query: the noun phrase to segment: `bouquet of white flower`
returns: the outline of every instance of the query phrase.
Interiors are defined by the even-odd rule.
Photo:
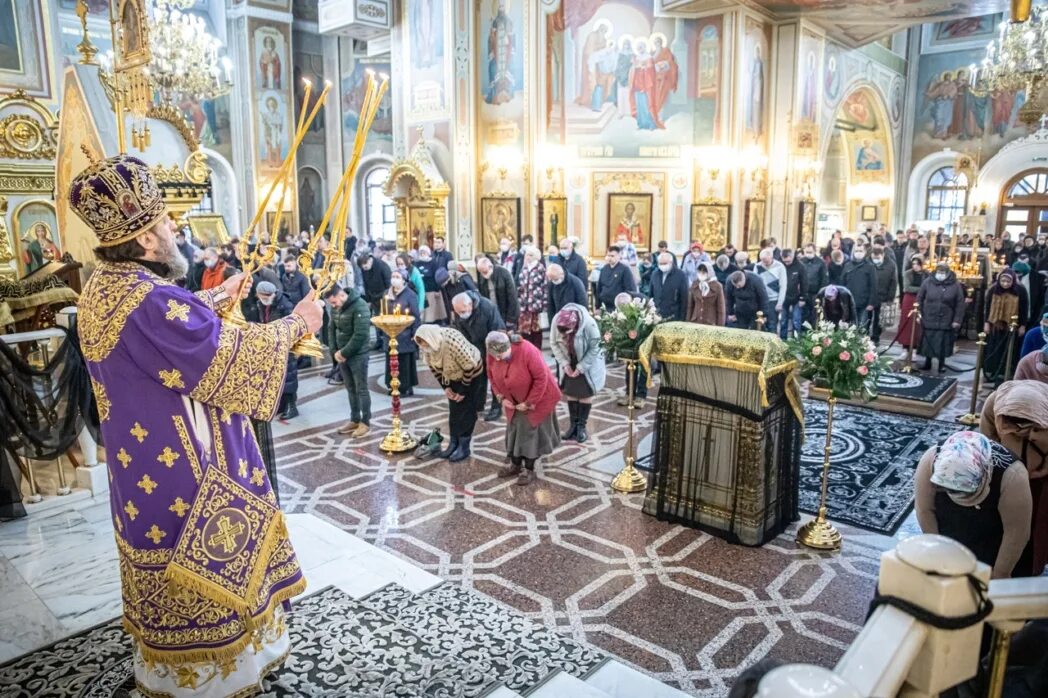
[[[854,326],[842,323],[839,327],[830,322],[821,322],[816,329],[805,323],[808,332],[786,341],[790,351],[798,358],[802,376],[829,390],[837,398],[850,398],[858,394],[868,400],[876,396],[876,386],[879,375],[888,368],[890,360],[879,356],[871,339]]]
[[[601,344],[607,351],[626,358],[635,357],[640,346],[662,320],[651,299],[634,298],[627,303],[618,304],[614,310],[602,313],[596,318],[601,334]]]

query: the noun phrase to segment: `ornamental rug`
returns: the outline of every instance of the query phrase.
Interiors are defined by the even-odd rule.
[[[828,519],[886,535],[893,535],[914,506],[914,470],[925,450],[961,428],[955,423],[918,418],[838,404],[833,416],[827,508]],[[821,402],[805,401],[805,439],[801,452],[799,502],[801,510],[815,515],[818,510],[825,441],[827,405]]]
[[[605,655],[564,635],[533,624],[519,614],[456,585],[442,584],[418,596],[394,584],[383,588],[358,601],[332,586],[295,602],[287,621],[293,649],[282,668],[264,680],[260,698],[331,696],[362,698],[480,698],[503,686],[526,696],[559,671],[584,679],[608,661]],[[0,666],[0,694],[7,698],[138,698],[133,675],[131,641],[117,619],[64,639]]]

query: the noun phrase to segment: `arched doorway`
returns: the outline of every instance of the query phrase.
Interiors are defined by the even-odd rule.
[[[1001,213],[998,217],[998,234],[1009,231],[1013,240],[1017,240],[1026,235],[1036,237],[1040,235],[1048,235],[1048,168],[1039,168],[1025,171],[1012,178],[1001,192]]]
[[[894,154],[890,124],[883,98],[872,86],[860,85],[849,93],[840,103],[822,148],[822,168],[815,242],[824,245],[834,231],[855,232],[891,223],[894,182]]]

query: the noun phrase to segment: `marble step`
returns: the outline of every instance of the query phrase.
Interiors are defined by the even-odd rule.
[[[317,606],[323,609],[323,615],[313,622],[307,632],[315,633],[316,644],[324,648],[323,652],[314,654],[292,653],[279,677],[267,687],[273,695],[312,695],[314,686],[298,684],[303,678],[318,670],[340,674],[339,689],[343,694],[366,698],[390,696],[409,698],[479,698],[487,695],[500,686],[493,674],[462,659],[446,655],[438,646],[414,633],[389,615],[356,601],[335,588],[320,593]]]

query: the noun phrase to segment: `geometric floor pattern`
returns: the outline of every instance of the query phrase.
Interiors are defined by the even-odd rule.
[[[724,696],[740,671],[762,657],[832,666],[861,627],[875,586],[879,554],[892,545],[892,539],[845,528],[846,544],[840,554],[820,554],[796,546],[793,528],[762,548],[737,547],[698,531],[658,521],[641,512],[642,495],[613,494],[607,482],[619,466],[626,437],[625,410],[616,406],[613,391],[601,392],[590,421],[591,441],[583,446],[570,442],[539,463],[536,483],[524,489],[495,475],[506,459],[502,450],[504,423],[478,424],[472,460],[456,464],[407,456],[387,458],[377,448],[390,423],[388,409],[376,410],[371,437],[356,442],[333,433],[345,419],[349,404],[341,388],[326,386],[313,370],[303,379],[300,407],[310,414],[309,425],[288,425],[276,440],[282,505],[290,513],[308,512],[444,578],[501,601],[533,620],[590,643],[670,684],[696,696]],[[420,369],[421,387],[404,404],[402,419],[420,433],[446,423],[445,403],[430,374]],[[650,441],[652,401],[637,422],[642,449]],[[371,367],[373,395],[379,392],[380,361],[374,356]],[[609,384],[622,386],[622,368],[612,368]]]

